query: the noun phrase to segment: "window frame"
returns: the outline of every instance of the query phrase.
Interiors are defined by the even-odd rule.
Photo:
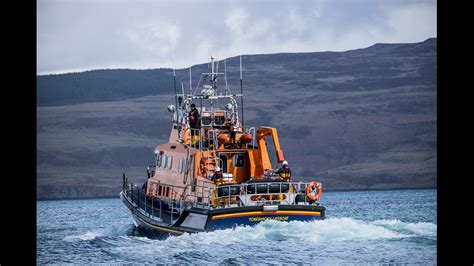
[[[234,154],[232,158],[232,163],[235,168],[241,168],[245,167],[245,154]],[[240,156],[242,156],[242,165],[237,165],[237,160],[238,162],[237,158]]]
[[[172,169],[173,160],[173,156],[171,155],[169,155],[167,159],[167,163],[165,167],[165,168]]]

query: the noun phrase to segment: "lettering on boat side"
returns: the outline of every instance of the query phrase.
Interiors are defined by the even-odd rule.
[[[273,217],[250,217],[249,220],[251,222],[256,222],[268,220],[286,221],[289,219],[289,216],[275,216]]]

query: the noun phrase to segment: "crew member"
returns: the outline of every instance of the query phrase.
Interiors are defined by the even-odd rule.
[[[291,175],[291,171],[287,161],[283,161],[282,166],[277,172],[274,172],[277,174],[282,178],[288,181],[290,181]]]
[[[190,128],[191,128],[191,137],[195,135],[195,132],[198,127],[198,123],[199,121],[200,115],[194,103],[192,103],[191,106],[191,110],[188,115]]]
[[[217,182],[223,179],[223,175],[220,167],[218,165],[216,168],[215,166],[214,173],[211,178],[212,181]]]

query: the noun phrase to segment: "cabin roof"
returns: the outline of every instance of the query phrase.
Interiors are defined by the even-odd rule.
[[[166,143],[164,144],[158,145],[155,149],[155,153],[158,153],[159,151],[163,151],[166,153],[167,151],[171,152],[182,153],[187,153],[188,148],[190,152],[190,155],[192,155],[196,154],[198,150],[196,149],[180,143]]]

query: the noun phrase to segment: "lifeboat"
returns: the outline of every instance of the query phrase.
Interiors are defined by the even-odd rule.
[[[176,94],[175,105],[168,106],[168,111],[172,113],[171,131],[168,142],[160,144],[154,150],[154,164],[147,167],[147,173],[142,183],[135,184],[130,182],[124,173],[120,196],[126,207],[130,210],[135,225],[154,235],[159,234],[177,234],[209,231],[237,226],[253,225],[266,220],[286,221],[311,221],[325,218],[325,207],[319,203],[322,193],[322,185],[317,182],[294,182],[291,178],[281,179],[274,170],[281,165],[270,162],[268,142],[272,143],[276,156],[277,162],[284,162],[285,158],[278,138],[277,129],[272,127],[244,125],[238,113],[243,114],[243,106],[239,106],[236,97],[243,97],[243,94],[232,94],[229,88],[218,88],[217,83],[218,76],[222,74],[216,72],[216,63],[211,56],[209,73],[203,73],[203,80],[208,79],[209,84],[204,84],[201,90],[192,90],[192,94]],[[191,112],[198,122],[190,125],[188,116]]]

